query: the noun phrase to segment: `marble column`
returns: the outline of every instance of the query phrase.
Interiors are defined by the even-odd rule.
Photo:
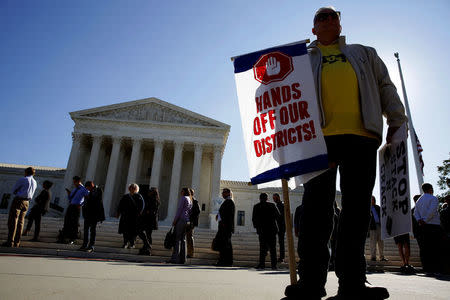
[[[217,229],[217,223],[215,219],[223,199],[220,195],[220,183],[221,169],[221,165],[223,146],[219,145],[214,145],[213,162],[213,173],[211,185],[211,191],[210,214],[210,229]]]
[[[104,209],[106,217],[110,217],[113,212],[111,211],[113,194],[114,193],[115,185],[117,170],[119,159],[120,150],[122,138],[120,137],[113,137],[113,144],[109,163],[108,168],[103,199]]]
[[[201,193],[199,192],[200,184],[200,177],[202,158],[202,144],[196,143],[195,142],[194,148],[195,146],[194,155],[194,161],[193,166],[192,181],[191,185],[197,197]]]
[[[160,139],[155,139],[154,142],[154,150],[151,174],[149,185],[150,187],[154,187],[159,188],[160,174],[162,162],[162,152],[163,148],[164,140]]]
[[[183,142],[175,141],[174,144],[174,156],[172,170],[170,188],[168,208],[168,214],[165,220],[167,222],[172,222],[176,212],[178,201],[180,194],[180,178],[182,166],[182,160]]]
[[[72,177],[79,174],[75,174],[78,168],[81,144],[82,134],[73,132],[72,137],[73,142],[65,174],[64,179],[64,184],[62,187],[61,192],[60,205],[64,207],[68,207],[68,201],[64,201],[64,199],[67,199],[67,194],[65,190],[66,188],[72,190],[73,186],[73,182]]]
[[[97,166],[100,151],[102,139],[102,135],[93,135],[93,142],[91,151],[87,170],[85,178],[85,181],[93,181],[95,184],[95,177]]]
[[[138,138],[133,138],[132,141],[133,139],[132,151],[129,165],[128,174],[125,189],[125,193],[128,193],[128,185],[132,183],[135,183],[137,175],[137,171],[139,163],[140,154],[142,142],[142,139]]]

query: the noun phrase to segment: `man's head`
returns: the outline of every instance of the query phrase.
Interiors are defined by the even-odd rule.
[[[372,194],[371,201],[371,205],[374,206],[376,202],[376,200],[374,196]]]
[[[79,186],[81,183],[81,178],[78,176],[74,176],[73,179],[73,183],[75,186]]]
[[[273,199],[275,203],[281,202],[281,201],[280,197],[278,193],[274,193],[273,195]]]
[[[266,193],[261,193],[259,197],[261,203],[262,202],[267,202],[268,198],[268,194]]]
[[[228,188],[224,188],[222,191],[222,196],[224,199],[228,199],[226,198],[231,197],[231,190]]]
[[[444,198],[444,202],[448,204],[449,206],[450,204],[450,195],[448,195]]]
[[[88,191],[92,191],[93,190],[95,186],[93,182],[91,181],[87,181],[85,184],[85,186]]]
[[[35,173],[35,169],[33,167],[29,167],[25,169],[25,176],[33,176]]]
[[[422,183],[422,189],[424,193],[433,194],[434,190],[433,192],[433,187],[432,185],[428,183],[424,183],[423,185]]]
[[[324,45],[328,45],[332,43],[339,38],[342,28],[340,22],[340,12],[331,6],[319,8],[315,14],[313,21],[314,26],[312,29],[312,33],[317,36],[317,40]]]
[[[43,188],[48,190],[49,189],[52,187],[53,183],[53,182],[46,180],[43,182]]]

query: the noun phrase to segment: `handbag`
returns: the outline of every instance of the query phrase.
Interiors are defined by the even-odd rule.
[[[165,249],[170,249],[174,247],[175,245],[175,240],[176,238],[175,233],[173,225],[168,232],[166,234],[164,241],[164,245]]]
[[[214,238],[211,245],[211,250],[216,251],[220,251],[223,245],[223,239],[218,232]]]

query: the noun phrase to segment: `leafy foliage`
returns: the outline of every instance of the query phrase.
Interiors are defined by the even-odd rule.
[[[439,179],[437,183],[440,189],[444,191],[443,193],[438,195],[438,199],[443,199],[445,196],[450,195],[450,158],[448,159],[443,161],[443,165],[437,167],[439,174]]]

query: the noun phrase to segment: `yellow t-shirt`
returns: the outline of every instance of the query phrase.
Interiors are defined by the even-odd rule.
[[[334,44],[326,46],[318,44],[322,54],[322,67],[321,86],[322,102],[325,118],[325,127],[322,129],[325,136],[344,134],[354,134],[374,138],[378,138],[374,134],[365,129],[362,121],[359,97],[359,91],[357,78],[354,70],[351,64],[340,50],[338,44]]]

